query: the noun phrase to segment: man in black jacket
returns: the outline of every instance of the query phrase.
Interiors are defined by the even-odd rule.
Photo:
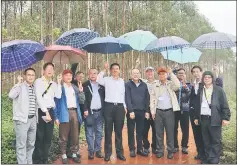
[[[148,154],[143,151],[142,142],[143,136],[144,122],[145,118],[149,119],[149,94],[147,86],[144,82],[140,80],[140,73],[138,69],[133,69],[132,72],[132,80],[129,80],[125,85],[125,101],[127,106],[128,112],[126,116],[127,116],[128,137],[128,143],[130,151],[130,155],[131,157],[135,157],[136,155],[135,151],[134,136],[134,129],[136,123],[136,134],[137,150],[137,154],[141,155],[142,156],[148,156]]]
[[[202,76],[202,83],[199,87],[197,96],[195,100],[196,105],[194,111],[194,121],[195,125],[201,125],[201,131],[203,139],[204,145],[205,155],[205,159],[201,162],[204,164],[218,164],[220,160],[221,148],[221,132],[222,126],[228,125],[231,116],[229,107],[226,95],[222,88],[213,84],[214,77],[211,71],[205,71]]]
[[[103,110],[105,94],[105,88],[97,83],[96,81],[98,73],[99,72],[95,69],[90,69],[89,72],[89,80],[84,83],[83,82],[83,87],[85,95],[84,111],[85,123],[86,137],[88,145],[88,159],[94,159],[94,153],[96,153],[96,157],[98,158],[102,158],[104,157],[101,152],[101,146],[103,130]]]

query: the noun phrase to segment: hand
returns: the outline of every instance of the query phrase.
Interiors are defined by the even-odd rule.
[[[18,82],[18,83],[22,83],[23,79],[24,78],[20,75],[19,74],[17,78]]]
[[[60,123],[58,119],[56,121],[55,119],[55,123],[58,127],[60,124]]]
[[[132,112],[129,114],[131,119],[134,119],[135,118],[135,114],[136,113]]]
[[[155,114],[152,114],[152,119],[155,120]]]
[[[104,64],[104,68],[106,71],[109,70],[109,64],[107,62]]]
[[[47,121],[51,121],[52,120],[50,115],[49,112],[46,112],[46,119]]]
[[[145,118],[148,119],[150,118],[150,114],[146,112],[145,114]]]
[[[60,74],[57,76],[57,80],[58,84],[60,84],[62,80],[62,74]]]
[[[195,125],[199,125],[198,120],[196,118],[194,121]]]
[[[86,118],[88,115],[88,111],[84,111],[84,117]]]
[[[168,73],[172,73],[172,69],[169,67],[168,66],[167,71]]]
[[[222,126],[227,126],[229,123],[229,121],[225,120],[222,121]]]
[[[124,111],[125,109],[125,116],[127,113],[127,109],[125,107]]]

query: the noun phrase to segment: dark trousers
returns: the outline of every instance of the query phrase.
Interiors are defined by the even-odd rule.
[[[220,126],[211,126],[211,117],[202,116],[201,121],[201,126],[203,139],[204,143],[205,155],[208,162],[208,163],[213,164],[218,164],[220,160],[221,148],[221,131],[222,127]]]
[[[188,146],[189,134],[189,112],[187,111],[183,111],[181,114],[181,111],[177,111],[173,113],[175,114],[175,119],[174,136],[174,146],[175,148],[179,148],[178,141],[178,131],[179,121],[180,123],[180,124],[182,132],[182,137],[181,146],[185,148],[189,147]]]
[[[35,149],[33,155],[33,160],[34,164],[42,164],[47,163],[52,140],[53,134],[54,124],[53,109],[50,109],[49,112],[52,119],[53,120],[47,123],[41,117],[47,115],[39,109],[38,112],[38,120],[36,136]]]
[[[112,154],[112,132],[114,127],[115,135],[115,143],[116,151],[117,155],[123,154],[122,135],[122,131],[124,124],[125,111],[123,105],[114,105],[109,103],[105,103],[104,111],[105,129],[105,140],[104,147],[105,155],[107,156],[111,156]]]
[[[143,147],[142,148],[143,131],[144,127],[145,111],[143,110],[134,110],[135,115],[135,119],[131,119],[130,117],[130,113],[127,113],[127,118],[128,142],[129,147],[130,151],[135,150],[134,134],[135,124],[136,126],[136,136],[137,150],[140,151],[141,151]]]
[[[167,111],[159,110],[157,108],[156,112],[155,121],[156,134],[157,150],[160,153],[164,153],[164,128],[166,132],[166,136],[167,150],[169,152],[173,152],[174,148],[174,114],[173,109]]]
[[[156,136],[155,125],[151,115],[150,113],[150,119],[146,120],[148,119],[144,119],[144,124],[143,139],[143,143],[144,149],[148,149],[150,148],[150,144],[148,138],[148,134],[151,126],[152,130],[152,143],[151,145],[152,149],[156,150]]]
[[[59,142],[62,156],[64,154],[66,154],[66,149],[67,147],[68,135],[71,142],[70,150],[71,152],[76,154],[78,150],[79,142],[78,138],[79,136],[78,130],[79,124],[77,115],[77,111],[75,110],[70,110],[69,113],[69,122],[61,123],[60,122],[59,131]]]
[[[201,126],[202,125],[195,125],[194,120],[194,118],[191,114],[190,116],[190,120],[192,127],[194,138],[196,146],[197,151],[200,156],[204,156],[205,155],[204,148],[204,144],[202,135]]]

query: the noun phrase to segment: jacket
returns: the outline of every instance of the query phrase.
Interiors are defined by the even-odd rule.
[[[171,81],[169,80],[167,80],[167,88],[169,95],[170,95],[173,108],[173,111],[179,111],[180,109],[177,98],[175,92],[176,91],[179,89],[180,85],[180,83],[177,77],[172,73],[170,75]],[[157,100],[165,91],[159,86],[161,86],[161,82],[157,82],[157,84],[151,92],[150,97],[150,107],[151,113],[152,115],[156,114],[157,105],[158,101]]]
[[[211,98],[211,126],[221,126],[222,124],[222,120],[228,120],[229,122],[231,114],[225,92],[224,91],[221,87],[214,85],[213,86],[213,92]],[[200,122],[201,124],[201,107],[202,101],[204,84],[200,84],[199,87],[198,92],[196,96],[193,101],[195,102],[194,115],[194,119],[198,119]]]
[[[10,91],[8,95],[9,97],[9,98],[13,100],[13,120],[20,121],[24,123],[27,123],[28,119],[29,109],[29,96],[28,92],[29,88],[26,82],[24,82],[20,84],[16,84]],[[36,106],[36,118],[38,122],[38,110]],[[36,102],[37,104],[37,99]]]
[[[143,110],[147,112],[149,112],[149,100],[150,98],[148,88],[146,84],[141,79],[139,86],[135,86],[137,85],[131,80],[129,80],[125,85],[125,100],[127,108],[130,113],[133,112],[135,111],[133,110]]]
[[[65,89],[62,85],[62,95],[60,99],[55,98],[55,102],[56,106],[54,110],[55,116],[55,120],[57,120],[58,119],[60,123],[69,122],[69,111],[67,105],[65,90]],[[79,92],[78,88],[74,85],[72,83],[73,90],[74,88],[75,93],[77,108],[77,115],[79,123],[82,124],[82,118],[80,109],[79,100]]]
[[[91,80],[86,81],[84,84],[83,82],[83,88],[85,96],[84,109],[84,111],[88,111],[89,116],[91,113],[90,107],[91,105],[92,95],[90,91],[90,89],[91,89],[93,93],[93,91],[90,81]],[[105,94],[105,90],[104,86],[100,85],[99,84],[99,88],[98,90],[100,97],[102,110],[103,110],[104,104]]]
[[[180,100],[179,106],[180,104],[180,110],[183,111],[189,111],[189,106],[190,108],[189,102],[190,104],[190,96],[192,87],[190,83],[186,83],[187,87],[185,88],[182,87],[181,89],[181,83],[180,86],[180,87],[178,91],[176,91],[176,95],[179,103],[179,98],[180,97],[181,97]],[[180,91],[180,89],[181,90],[181,94]]]

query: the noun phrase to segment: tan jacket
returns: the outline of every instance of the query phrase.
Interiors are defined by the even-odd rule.
[[[176,91],[179,89],[180,85],[180,83],[177,77],[172,73],[170,74],[171,80],[172,81],[167,81],[167,89],[169,94],[171,98],[171,100],[173,107],[173,111],[179,111],[180,109],[177,98],[175,92]],[[157,105],[157,101],[160,96],[164,93],[164,88],[161,87],[160,88],[161,84],[158,80],[157,84],[152,91],[152,93],[150,93],[150,107],[151,113],[152,115],[156,114]]]

